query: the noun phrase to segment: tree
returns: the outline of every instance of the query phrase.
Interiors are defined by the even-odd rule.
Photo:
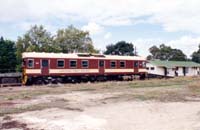
[[[54,45],[53,42],[53,37],[52,37],[50,32],[49,32],[45,29],[44,28],[42,25],[38,26],[36,25],[32,27],[31,26],[30,30],[27,31],[23,36],[24,37],[19,37],[17,43],[17,44],[21,44],[23,46],[23,50],[26,51],[45,52],[52,52],[57,51],[57,50]]]
[[[98,51],[94,49],[94,47],[92,41],[92,40],[89,35],[89,32],[87,32],[80,30],[76,28],[71,25],[71,26],[67,27],[69,28],[59,30],[57,31],[57,35],[55,37],[55,43],[60,47],[61,51],[61,52],[65,53],[80,52],[97,53]]]
[[[113,55],[134,55],[134,47],[132,43],[129,43],[124,41],[120,41],[115,44],[111,44],[107,46],[106,47],[106,51],[103,53],[109,55],[115,54]]]
[[[41,25],[39,26],[36,25],[32,27],[21,37],[18,37],[17,44],[16,42],[17,51],[16,49],[17,63],[17,69],[20,70],[22,53],[25,52],[57,52],[59,51],[59,47],[56,46],[53,42],[53,38],[49,32]]]
[[[56,35],[52,36],[50,32],[48,32],[42,25],[38,26],[36,25],[32,27],[21,37],[18,37],[17,44],[16,43],[17,51],[16,49],[17,63],[17,68],[19,71],[21,67],[22,57],[22,53],[25,52],[61,52],[65,53],[72,52],[82,52],[97,53],[98,51],[94,49],[93,45],[92,40],[89,36],[89,32],[85,32],[77,29],[75,27],[71,26],[65,29],[58,30]]]
[[[200,43],[199,45],[199,49],[197,51],[193,52],[192,57],[192,61],[199,63],[200,63]]]
[[[150,48],[149,49],[150,53],[152,54],[148,56],[147,57],[148,60],[157,59],[163,60],[180,61],[186,61],[187,59],[186,55],[179,49],[174,49],[169,46],[167,46],[163,44],[162,43],[159,47],[155,46],[153,46]]]
[[[4,39],[2,36],[0,39],[0,71],[1,73],[6,72],[14,72],[15,70],[16,60],[15,49],[16,51],[15,44],[13,41],[8,40],[4,40]]]

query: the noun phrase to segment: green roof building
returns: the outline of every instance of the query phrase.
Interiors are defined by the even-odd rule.
[[[154,75],[166,76],[170,77],[181,76],[199,76],[200,74],[200,64],[190,61],[168,61],[154,60],[150,60],[152,61],[148,61],[147,66],[148,73]]]

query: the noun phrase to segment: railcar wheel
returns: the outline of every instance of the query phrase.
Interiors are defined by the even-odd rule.
[[[146,76],[146,74],[141,74],[140,76],[140,80],[145,80]]]
[[[90,77],[89,81],[91,82],[95,82],[96,81],[96,77]]]
[[[44,83],[45,82],[41,79],[37,79],[34,84],[39,85],[43,85]]]

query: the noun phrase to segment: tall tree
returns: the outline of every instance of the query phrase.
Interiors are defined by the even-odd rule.
[[[168,60],[180,61],[184,61],[188,59],[187,58],[185,54],[179,49],[174,49],[169,46],[167,46],[163,44],[162,43],[159,47],[155,46],[153,46],[150,48],[149,49],[149,50],[151,54],[152,55],[147,56],[147,58],[148,60],[153,59]]]
[[[58,30],[56,35],[52,36],[50,32],[48,32],[42,25],[38,26],[36,25],[32,27],[21,37],[18,37],[17,43],[16,45],[17,49],[16,53],[17,57],[18,70],[20,70],[21,66],[22,59],[21,59],[23,51],[24,52],[61,52],[65,53],[72,52],[83,52],[96,53],[99,51],[95,50],[95,49],[93,45],[92,40],[89,36],[89,32],[85,32],[81,30],[74,28],[76,27],[70,26],[65,29]]]
[[[2,36],[0,39],[0,70],[1,74],[3,72],[14,72],[15,70],[16,61],[15,48],[16,50],[15,46],[15,43],[12,41],[8,40],[4,40],[4,39]]]
[[[134,55],[134,47],[132,43],[129,43],[125,41],[120,41],[115,44],[111,44],[107,46],[106,47],[106,52],[105,50],[104,54],[108,54],[108,55],[112,54],[117,55]]]
[[[61,52],[65,53],[80,52],[84,52],[95,53],[99,51],[95,50],[93,45],[92,40],[89,35],[89,32],[86,32],[78,29],[71,25],[71,26],[67,27],[69,28],[59,30],[57,31],[57,35],[55,37],[55,43],[60,47],[61,51]]]
[[[200,43],[199,45],[199,49],[197,51],[193,52],[192,57],[192,61],[199,63],[200,63]]]
[[[31,51],[38,52],[57,52],[59,51],[59,47],[56,46],[53,42],[53,38],[49,32],[41,25],[39,26],[36,25],[32,27],[21,37],[18,37],[17,44],[16,42],[17,51],[16,49],[17,62],[18,66],[17,69],[20,70],[21,62],[22,62],[21,59],[22,55],[20,55],[24,52],[33,52]]]

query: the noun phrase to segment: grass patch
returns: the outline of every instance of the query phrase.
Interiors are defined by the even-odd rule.
[[[49,103],[43,103],[32,105],[25,106],[21,107],[3,107],[1,108],[0,106],[0,116],[4,116],[9,114],[13,114],[26,112],[30,111],[43,110],[49,108],[47,109],[52,108],[65,108],[66,104],[67,106],[68,100],[62,99],[58,100],[56,100]]]
[[[141,100],[142,101],[153,100],[163,102],[183,102],[187,101],[186,97],[187,96],[182,93],[179,93],[171,91],[161,92],[163,91],[149,91],[151,92],[146,92],[142,94],[135,94],[131,95],[133,96],[133,99]]]
[[[176,78],[172,79],[159,79],[161,80],[157,79],[150,80],[140,81],[134,81],[130,83],[129,84],[130,87],[135,88],[150,87],[171,87],[169,86],[174,87],[180,87],[184,86],[188,84],[199,80],[199,78]]]
[[[200,92],[200,81],[196,81],[196,82],[189,83],[188,86],[189,90],[191,90],[193,92]]]
[[[4,116],[9,114],[13,114],[26,112],[29,111],[42,110],[46,108],[50,108],[49,104],[40,104],[36,105],[33,105],[25,107],[16,108],[12,107],[14,108],[1,108],[0,112],[0,116]]]
[[[50,88],[46,87],[48,88],[43,89],[45,88],[37,88],[33,90],[31,88],[29,89],[17,91],[8,90],[5,92],[0,94],[0,101],[9,100],[14,100],[21,99],[28,100],[41,95],[56,94],[60,94],[64,93],[69,89],[58,88],[60,87],[56,88]]]

